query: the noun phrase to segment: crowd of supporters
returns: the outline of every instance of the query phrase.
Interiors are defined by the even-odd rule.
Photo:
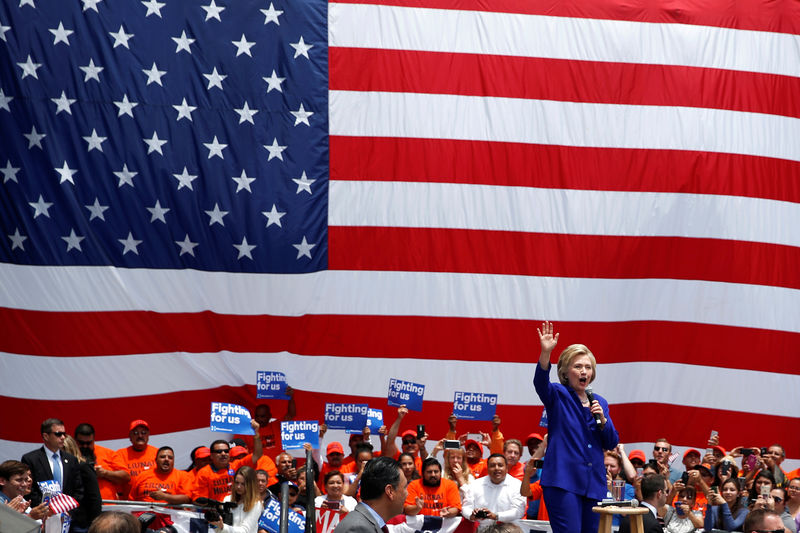
[[[534,432],[521,439],[506,439],[500,429],[500,417],[493,418],[491,433],[458,435],[455,416],[448,418],[449,432],[431,443],[423,428],[400,430],[407,408],[399,407],[395,421],[371,436],[369,429],[349,436],[347,455],[341,442],[327,442],[322,450],[313,450],[310,464],[281,450],[280,421],[272,418],[269,406],[259,405],[254,413],[252,426],[257,437],[244,436],[197,446],[191,452],[191,464],[184,470],[175,468],[175,452],[170,446],[150,446],[150,427],[146,420],[133,420],[129,426],[130,445],[115,451],[96,444],[94,427],[87,423],[79,424],[69,436],[61,420],[49,419],[42,424],[43,449],[24,455],[22,461],[7,460],[0,464],[0,502],[41,521],[52,513],[35,482],[58,478],[63,489],[81,504],[72,517],[72,531],[83,533],[100,512],[102,500],[157,501],[172,505],[194,502],[199,498],[241,502],[240,520],[246,521],[256,514],[251,499],[258,502],[255,509],[262,509],[288,483],[291,507],[302,514],[309,492],[317,508],[351,512],[359,501],[359,479],[365,464],[378,454],[397,458],[409,483],[404,513],[391,522],[402,523],[407,516],[430,515],[460,521],[458,533],[497,523],[516,523],[523,519],[549,519],[539,480],[541,461],[546,461],[547,437]],[[800,522],[800,469],[787,472],[780,467],[786,456],[781,444],[762,447],[737,446],[728,450],[721,446],[719,435],[713,435],[706,450],[689,449],[678,457],[667,439],[656,439],[649,458],[643,450],[626,451],[622,444],[604,454],[610,498],[643,500],[642,480],[654,474],[664,477],[666,498],[654,506],[661,529],[669,533],[685,533],[704,530],[743,531],[748,514],[756,510],[772,510],[779,514],[787,532],[797,533]],[[306,491],[307,468],[316,481],[310,491]],[[285,420],[294,417],[294,402],[290,400]],[[321,425],[320,442],[325,443],[326,427]],[[615,481],[622,491],[611,490]],[[531,459],[521,461],[526,451]]]

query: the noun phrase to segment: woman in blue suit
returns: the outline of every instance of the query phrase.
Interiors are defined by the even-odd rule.
[[[539,332],[541,351],[534,378],[535,389],[547,412],[548,426],[548,447],[541,477],[541,483],[553,533],[596,533],[600,516],[592,512],[592,507],[605,497],[607,490],[603,451],[613,449],[618,443],[619,437],[609,416],[608,402],[597,394],[590,403],[586,389],[596,376],[596,360],[586,346],[577,344],[567,347],[560,355],[557,366],[558,382],[550,382],[550,356],[558,341],[558,334],[553,335],[553,325],[546,321]]]

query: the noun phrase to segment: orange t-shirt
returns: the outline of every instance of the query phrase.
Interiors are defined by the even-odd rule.
[[[263,455],[257,462],[255,466],[256,470],[265,470],[268,474],[270,480],[274,480],[277,476],[278,471],[275,463],[268,455]],[[242,459],[246,461],[244,464],[251,466],[252,460],[252,454],[249,454]]]
[[[242,466],[252,466],[251,460],[247,457],[233,461],[231,461],[227,469],[213,470],[212,465],[208,465],[202,468],[197,474],[195,478],[195,483],[193,491],[193,500],[202,497],[212,499],[218,501],[222,501],[224,497],[231,494],[231,489],[236,471]]]
[[[168,494],[181,495],[185,495],[191,498],[193,489],[191,482],[191,476],[187,472],[174,469],[168,474],[163,474],[158,468],[145,471],[141,474],[131,483],[131,487],[128,499],[138,501],[146,501],[150,502],[157,501],[150,497],[149,493],[153,491],[162,490]]]
[[[546,508],[545,503],[543,496],[543,489],[541,486],[539,481],[535,481],[537,482],[530,484],[531,495],[528,499],[528,501],[535,500],[540,500],[537,517],[538,520],[549,521],[549,515]]]
[[[522,481],[524,476],[524,469],[525,465],[521,462],[517,462],[514,466],[508,469],[508,474],[517,479]]]
[[[461,509],[461,500],[457,484],[453,481],[442,478],[439,487],[430,487],[423,484],[421,478],[408,483],[406,505],[415,506],[418,497],[423,499],[423,507],[419,514],[433,516],[440,516],[442,510],[453,507]]]
[[[487,459],[482,459],[473,465],[466,463],[466,466],[469,470],[475,479],[488,475],[487,464]]]
[[[113,471],[127,471],[127,466],[118,460],[117,453],[110,449],[95,444],[94,449],[96,464],[106,470]],[[114,500],[118,499],[117,493],[119,489],[118,485],[111,481],[106,479],[98,478],[98,485],[100,490],[101,498],[107,500]]]
[[[137,451],[131,446],[117,450],[116,454],[117,460],[120,464],[124,465],[126,470],[130,473],[131,479],[127,484],[118,487],[120,494],[125,495],[129,494],[131,486],[136,477],[145,471],[154,468],[156,463],[157,448],[149,445],[142,451]]]
[[[271,420],[266,426],[260,427],[259,434],[261,438],[264,456],[268,456],[275,457],[283,451],[281,437],[280,424],[282,423],[278,420]],[[243,439],[251,453],[254,448],[254,435],[236,435],[236,437]]]

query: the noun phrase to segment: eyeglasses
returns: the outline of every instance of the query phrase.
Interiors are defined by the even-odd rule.
[[[144,436],[149,434],[149,431],[147,430],[135,430],[137,431],[132,431],[132,434],[135,436]]]
[[[211,450],[211,453],[218,454],[229,454],[231,450],[227,449],[218,449],[216,450]]]
[[[787,487],[786,486],[786,490],[791,491],[800,491],[800,487],[796,486],[791,486],[791,485]]]
[[[662,447],[656,446],[654,447],[654,451],[659,451],[668,452],[670,448],[666,447]]]
[[[66,436],[66,432],[62,431],[57,431],[55,432],[51,431],[50,434],[54,435],[59,438]]]

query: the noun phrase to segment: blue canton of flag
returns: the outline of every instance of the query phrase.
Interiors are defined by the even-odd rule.
[[[192,1],[24,0],[0,4],[0,54],[5,58],[0,69],[0,230],[0,262],[40,265],[111,265],[120,267],[185,268],[215,271],[274,272],[307,272],[327,269],[328,114],[327,5],[321,1],[210,0]]]

